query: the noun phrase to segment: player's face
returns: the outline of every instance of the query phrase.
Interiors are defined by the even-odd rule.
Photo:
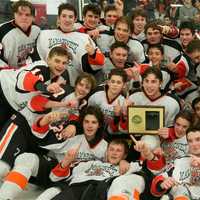
[[[143,87],[145,92],[150,99],[154,99],[160,96],[160,86],[161,82],[160,81],[155,75],[156,74],[149,74],[145,79],[144,77],[143,83]]]
[[[85,135],[88,140],[92,140],[94,138],[99,127],[99,123],[97,119],[94,115],[88,114],[84,117],[83,121],[83,125],[84,133]]]
[[[139,33],[143,31],[146,24],[146,18],[142,16],[138,16],[133,19],[134,31],[137,33]]]
[[[65,70],[68,62],[68,58],[66,56],[62,56],[54,55],[53,56],[48,58],[47,61],[48,67],[49,65],[50,70],[54,77],[55,76],[60,76]]]
[[[23,7],[21,6],[17,9],[19,10],[15,13],[14,14],[15,23],[24,31],[27,31],[28,29],[32,24],[34,18],[33,17],[31,13],[31,11],[29,7]]]
[[[186,134],[186,130],[189,128],[190,124],[191,123],[187,120],[183,118],[179,117],[178,119],[177,117],[175,124],[174,123],[175,134],[177,138],[181,138],[182,137]]]
[[[86,15],[84,17],[84,24],[87,28],[94,29],[96,28],[98,24],[100,19],[99,15],[94,14],[92,11],[87,11]]]
[[[119,47],[117,48],[116,48],[111,52],[110,53],[110,57],[112,61],[115,66],[115,67],[120,68],[124,68],[126,62],[128,57],[128,53],[126,49]]]
[[[180,40],[183,47],[187,47],[187,46],[191,40],[192,41],[194,39],[194,35],[192,34],[191,30],[186,28],[187,29],[182,29],[180,32]]]
[[[196,115],[200,118],[200,102],[199,102],[194,106]]]
[[[146,35],[147,41],[151,44],[156,44],[160,43],[162,36],[162,35],[159,30],[151,28],[148,28]]]
[[[195,51],[189,54],[189,55],[193,63],[198,64],[200,63],[200,51]]]
[[[117,23],[117,24],[114,31],[114,35],[116,40],[121,42],[125,42],[125,43],[127,42],[129,38],[130,32],[128,28],[128,25],[126,23],[122,23],[121,22]]]
[[[115,23],[118,17],[117,11],[115,10],[111,10],[107,12],[105,16],[105,24],[108,26],[113,26]]]
[[[110,79],[109,81],[108,79],[108,88],[109,86],[108,92],[110,92],[113,96],[117,96],[118,95],[122,92],[124,85],[124,83],[122,77],[117,75],[112,75]]]
[[[89,83],[88,82],[86,79],[82,79],[80,82],[79,81],[75,87],[75,93],[77,97],[83,98],[87,96],[91,90],[91,84]]]
[[[63,9],[59,17],[58,18],[58,24],[60,28],[63,32],[69,32],[73,31],[74,24],[76,20],[76,18],[74,12],[70,10],[65,9],[64,11]]]
[[[152,65],[159,66],[160,65],[162,60],[163,60],[163,55],[159,49],[155,48],[150,48],[152,49],[149,49],[148,55],[149,59],[152,63]]]
[[[200,156],[200,131],[196,131],[194,132],[189,132],[187,136],[188,143],[189,147],[189,151],[192,155],[193,154],[197,156]]]
[[[112,164],[115,165],[119,164],[120,161],[125,158],[125,153],[124,146],[120,144],[113,144],[115,143],[111,144],[113,143],[109,144],[107,151],[107,161]]]

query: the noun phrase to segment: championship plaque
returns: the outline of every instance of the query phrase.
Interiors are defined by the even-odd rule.
[[[165,112],[164,107],[160,106],[132,106],[128,107],[128,133],[133,134],[156,134],[158,133],[158,129],[164,127],[164,114]]]

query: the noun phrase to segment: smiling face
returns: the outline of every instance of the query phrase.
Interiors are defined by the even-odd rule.
[[[189,148],[189,152],[194,155],[199,156],[200,156],[200,131],[192,131],[188,133],[187,136],[188,144]]]
[[[88,141],[92,140],[92,138],[93,140],[99,127],[99,123],[97,118],[94,115],[88,114],[84,117],[83,122],[83,126],[84,134]]]
[[[33,17],[31,13],[31,9],[28,7],[26,7],[20,6],[17,11],[17,12],[14,13],[14,17],[16,25],[18,25],[23,31],[27,31],[28,29],[32,24],[34,18]]]
[[[112,97],[117,96],[121,93],[123,88],[125,84],[123,81],[122,77],[117,75],[112,75],[110,79],[109,81],[108,79],[108,85],[109,89],[108,90],[108,94],[111,94]]]
[[[187,28],[183,29],[181,29],[180,32],[180,38],[181,44],[184,48],[187,47],[188,44],[194,39],[194,35],[193,35],[191,30]]]
[[[139,33],[145,30],[144,29],[144,28],[146,24],[146,18],[142,16],[138,16],[134,18],[132,24],[133,22],[134,27],[134,31],[135,33]]]
[[[152,63],[152,65],[157,66],[159,67],[161,63],[161,62],[163,59],[163,55],[161,51],[157,48],[150,48],[148,52],[148,57],[149,59]]]
[[[119,21],[116,25],[116,26],[114,30],[114,35],[116,40],[118,41],[127,43],[128,40],[130,35],[130,31],[128,25],[128,24],[120,22]]]
[[[70,10],[64,9],[61,13],[59,17],[58,15],[58,20],[57,18],[58,24],[59,26],[62,31],[67,33],[68,32],[74,31],[73,30],[74,24],[76,20],[75,14],[74,12]]]
[[[124,68],[126,62],[128,57],[128,51],[125,49],[121,47],[116,47],[118,48],[112,49],[114,50],[110,52],[110,57],[112,61],[115,66],[115,67],[120,68]]]
[[[80,82],[79,81],[75,87],[75,93],[77,97],[82,98],[86,97],[89,92],[91,91],[91,87],[92,87],[90,83],[88,82],[89,81],[83,78]]]
[[[95,29],[98,25],[100,19],[99,15],[95,14],[91,11],[87,11],[86,15],[84,17],[84,24],[87,28],[91,29]]]
[[[190,125],[190,122],[187,120],[181,117],[180,117],[178,118],[177,118],[175,123],[174,126],[175,134],[177,138],[180,138],[184,136],[185,134],[186,136],[186,132]]]
[[[124,160],[126,155],[124,146],[121,144],[115,144],[111,142],[108,147],[107,152],[107,161],[112,164],[115,165],[119,164],[119,162],[120,162],[123,158]]]
[[[48,57],[47,62],[48,65],[52,74],[54,75],[52,76],[59,76],[65,71],[68,61],[68,57],[66,56],[59,56],[55,54],[56,55],[51,56],[53,57]]]
[[[150,99],[155,99],[160,96],[161,92],[160,94],[160,89],[161,81],[154,75],[156,74],[148,74],[144,79],[142,83],[143,83],[143,88],[145,92]]]

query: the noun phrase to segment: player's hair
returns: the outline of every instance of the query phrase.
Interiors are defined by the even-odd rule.
[[[73,12],[75,17],[77,17],[77,11],[75,7],[71,4],[67,3],[63,3],[59,5],[58,10],[58,16],[60,16],[63,10],[68,10]]]
[[[154,30],[158,30],[162,35],[162,29],[159,25],[158,22],[149,22],[151,23],[147,23],[145,26],[144,33],[147,34],[148,29],[151,28]]]
[[[96,80],[93,75],[85,72],[82,72],[77,78],[75,82],[75,86],[84,79],[87,81],[87,85],[88,83],[91,87],[91,91],[92,90],[96,87]]]
[[[192,102],[192,107],[194,111],[195,109],[196,103],[197,105],[200,101],[200,97],[196,97]]]
[[[35,15],[35,10],[32,4],[33,3],[28,2],[30,1],[22,0],[20,0],[18,1],[14,3],[13,2],[12,9],[13,13],[17,13],[20,6],[21,7],[28,7],[30,9],[32,17],[33,16]]]
[[[188,53],[192,53],[196,51],[200,52],[200,40],[199,39],[195,39],[191,41],[186,48],[186,52]]]
[[[86,16],[87,12],[90,11],[94,14],[99,16],[100,18],[101,11],[100,7],[98,5],[94,4],[89,4],[85,5],[82,12],[83,16]]]
[[[72,60],[72,56],[70,52],[67,52],[69,51],[65,48],[60,46],[55,46],[57,47],[53,47],[49,52],[48,57],[51,58],[56,55],[59,56],[65,56],[69,59],[67,60]]]
[[[152,44],[151,46],[150,44],[147,50],[147,54],[148,54],[150,49],[154,48],[158,49],[161,53],[163,56],[164,54],[164,49],[162,45],[160,44]]]
[[[114,6],[116,5],[110,4],[106,6],[104,10],[104,15],[105,15],[110,11],[117,11],[116,7]]]
[[[128,45],[123,42],[117,41],[110,46],[110,49],[111,53],[114,49],[118,48],[122,48],[126,50],[128,52],[129,52],[129,48],[130,49]]]
[[[114,30],[119,23],[127,24],[128,28],[128,32],[129,31],[131,30],[131,26],[130,19],[126,16],[121,16],[123,17],[119,17],[116,21],[114,26]]]
[[[83,121],[86,115],[91,115],[95,116],[98,121],[100,127],[103,126],[104,120],[104,115],[100,108],[101,107],[95,106],[91,106],[91,105],[85,108],[81,111],[79,119],[81,124],[83,124]]]
[[[145,78],[150,74],[154,74],[157,79],[159,79],[162,83],[163,79],[162,74],[160,70],[161,69],[159,69],[155,67],[151,67],[147,68],[144,72],[142,76],[142,80],[143,82]]]
[[[124,151],[126,155],[127,155],[129,151],[129,147],[127,141],[123,139],[117,138],[112,140],[111,140],[108,145],[108,148],[110,144],[114,144],[121,145],[124,147]]]
[[[125,69],[115,68],[113,69],[112,69],[108,75],[108,79],[110,80],[113,75],[114,77],[114,75],[122,77],[123,82],[126,83],[128,79],[128,77],[125,71],[123,70]]]
[[[189,29],[191,32],[193,36],[195,33],[195,27],[193,22],[191,21],[185,21],[181,23],[179,27],[179,32],[180,34],[181,30],[185,29]]]

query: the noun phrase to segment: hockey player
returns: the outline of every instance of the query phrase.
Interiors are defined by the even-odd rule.
[[[186,111],[180,111],[176,116],[174,120],[174,126],[169,128],[163,128],[159,129],[158,134],[160,136],[161,140],[161,147],[163,151],[166,162],[166,164],[168,164],[172,163],[178,158],[183,157],[188,154],[188,145],[186,137],[186,132],[192,123],[192,114]]]
[[[36,42],[36,40],[40,32],[40,28],[37,26],[33,24],[34,17],[35,11],[33,6],[30,2],[23,0],[19,0],[13,4],[13,7],[14,19],[1,25],[0,28],[0,56],[1,62],[5,62],[5,64],[1,64],[0,68],[1,68],[8,65],[12,67],[17,68],[27,65],[26,61],[33,52]]]
[[[122,69],[120,69],[114,68],[116,69],[112,69],[108,76],[108,81],[106,86],[104,88],[103,86],[93,94],[89,97],[88,102],[89,105],[98,105],[101,109],[103,112],[105,116],[105,122],[104,126],[107,133],[112,134],[112,130],[109,128],[113,119],[115,115],[120,115],[121,111],[121,110],[116,109],[118,108],[118,104],[122,106],[125,100],[124,95],[123,97],[122,93],[125,88],[127,80],[127,76],[126,72]],[[106,137],[109,136],[108,134]]]
[[[168,191],[169,191],[172,196],[174,200],[190,200],[199,199],[200,197],[199,183],[200,165],[200,157],[199,159],[200,151],[200,129],[197,125],[197,127],[192,127],[187,130],[187,139],[189,147],[189,155],[175,160],[174,165],[169,169],[167,171],[160,175],[155,177],[152,183],[151,190],[152,194],[156,196],[160,196]]]
[[[178,102],[174,99],[171,97],[164,94],[164,96],[162,93],[160,89],[161,84],[163,79],[162,78],[162,74],[160,70],[154,67],[153,67],[146,69],[142,76],[142,82],[143,90],[139,92],[133,93],[133,94],[129,96],[129,100],[136,105],[145,105],[164,106],[165,108],[165,123],[164,123],[166,127],[169,127],[173,125],[175,116],[179,112],[180,108]]]
[[[95,74],[95,77],[97,80],[98,85],[105,82],[107,80],[108,76],[108,75],[112,69],[117,68],[125,69],[126,68],[130,68],[129,63],[127,63],[128,54],[129,50],[129,48],[125,43],[121,42],[116,42],[112,44],[110,48],[109,56],[106,57],[104,67]]]
[[[143,46],[144,44],[145,51],[147,50],[149,45],[158,44],[159,44],[163,45],[164,49],[164,59],[166,63],[167,64],[171,63],[173,60],[175,58],[181,54],[182,50],[181,44],[180,46],[179,43],[174,40],[170,40],[165,38],[163,38],[162,27],[158,24],[156,22],[152,22],[148,24],[147,24],[145,28],[145,31],[146,39],[142,41]]]
[[[89,36],[89,35],[82,33],[74,31],[74,23],[76,20],[77,16],[75,8],[71,5],[67,3],[59,5],[58,12],[58,28],[51,30],[43,30],[38,38],[37,43],[37,49],[36,53],[37,55],[35,59],[46,59],[47,55],[51,48],[60,45],[64,46],[71,53],[73,58],[68,69],[70,80],[71,85],[73,86],[76,79],[79,74],[84,71],[92,74],[96,73],[98,69],[101,69],[104,64],[104,56]]]
[[[77,148],[76,159],[74,160],[74,164],[82,161],[95,160],[103,160],[104,158],[107,146],[107,142],[102,138],[102,130],[101,128],[103,124],[103,114],[99,108],[97,107],[90,106],[81,113],[80,120],[83,126],[84,134],[76,136],[62,143],[58,144],[49,145],[45,147],[55,153],[56,159],[46,156],[41,156],[31,153],[25,153],[20,155],[16,158],[14,167],[12,171],[6,176],[4,183],[0,189],[0,193],[3,194],[3,199],[14,199],[26,186],[30,177],[32,176],[36,178],[36,184],[42,185],[47,187],[53,182],[51,181],[59,180],[60,176],[59,171],[55,170],[53,174],[49,176],[50,173],[53,168],[60,169],[62,172],[62,167],[66,167],[65,164],[67,164],[67,156],[70,155],[70,149]],[[69,175],[69,170],[65,168],[65,176]],[[0,167],[0,171],[4,170]]]
[[[97,188],[106,185],[106,180],[120,175],[119,169],[119,165],[120,161],[125,159],[127,155],[128,151],[128,146],[126,142],[122,140],[116,139],[110,142],[105,153],[105,157],[103,161],[98,160],[98,161],[91,160],[87,162],[81,163],[74,167],[71,173],[70,173],[70,163],[73,163],[73,159],[75,159],[76,154],[68,155],[64,158],[61,166],[64,167],[56,166],[51,172],[50,177],[54,177],[57,173],[61,174],[58,180],[68,177],[71,174],[71,178],[69,185],[70,186],[66,185],[62,192],[58,187],[53,189],[53,188],[48,189],[42,194],[37,198],[41,200],[49,199],[51,193],[51,199],[62,199],[66,196],[72,200],[85,199],[103,199],[105,191],[100,191],[96,190],[95,192],[88,188]],[[133,165],[131,170],[137,170],[141,168],[138,163]]]
[[[142,63],[145,59],[144,49],[141,43],[138,41],[131,38],[130,37],[130,27],[129,20],[125,17],[121,17],[116,21],[114,29],[114,34],[111,32],[106,31],[100,34],[100,37],[96,40],[97,44],[102,52],[105,54],[108,54],[111,45],[116,41],[118,41],[126,43],[129,47],[130,48],[129,53],[128,62],[132,63],[135,61],[138,63]]]
[[[175,65],[170,67],[169,70],[173,72],[175,76],[174,84],[179,84],[179,86],[176,90],[177,94],[182,98],[185,98],[185,102],[186,101],[191,103],[193,99],[200,95],[199,94],[198,90],[197,92],[198,85],[198,81],[197,70],[196,71],[197,66],[200,62],[200,40],[196,39],[190,42],[187,46],[184,54],[183,54],[177,58],[176,63]]]
[[[1,70],[0,75],[0,83],[1,87],[0,92],[1,96],[0,101],[0,127],[2,127],[4,123],[8,120],[13,113],[15,113],[26,106],[28,100],[33,96],[39,93],[47,93],[53,95],[60,93],[64,93],[66,91],[59,85],[69,82],[65,70],[67,69],[65,68],[71,58],[71,54],[65,49],[61,47],[56,47],[52,48],[48,55],[47,62],[43,61],[39,61],[17,70],[12,69],[10,70]]]
[[[193,120],[195,125],[197,125],[199,123],[200,119],[200,97],[198,97],[193,100],[191,105],[194,112],[193,117],[195,118]]]
[[[1,149],[0,152],[0,159],[9,165],[8,168],[13,166],[16,156],[25,152],[36,152],[41,151],[39,146],[44,145],[52,144],[62,142],[67,139],[79,133],[82,127],[78,124],[79,113],[83,104],[88,103],[84,99],[95,86],[95,81],[93,76],[87,73],[83,73],[77,78],[76,83],[75,91],[67,91],[68,95],[64,97],[63,101],[58,101],[63,97],[58,95],[56,99],[52,100],[42,95],[35,96],[28,102],[27,106],[20,111],[17,115],[13,116],[6,124],[1,131],[0,142]],[[53,108],[53,112],[49,112],[52,110]],[[2,168],[0,161],[0,167]]]

